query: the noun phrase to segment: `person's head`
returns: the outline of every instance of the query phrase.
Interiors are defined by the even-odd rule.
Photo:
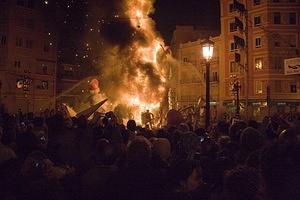
[[[59,113],[56,113],[58,114],[54,114],[48,121],[48,124],[47,124],[49,128],[49,130],[53,130],[54,131],[63,129],[65,127],[63,115]]]
[[[206,137],[206,135],[207,137],[206,132],[204,128],[198,128],[195,130],[195,134],[200,137]]]
[[[195,133],[191,132],[187,132],[184,134],[183,134],[179,132],[178,139],[174,147],[174,156],[178,158],[176,159],[193,159],[196,153],[200,148],[200,141],[198,137]]]
[[[262,151],[261,160],[261,172],[264,183],[266,190],[267,198],[274,200],[288,199],[286,200],[296,199],[300,199],[300,157],[299,159],[300,151],[300,144],[274,144],[267,147]]]
[[[173,191],[188,193],[193,191],[199,187],[201,185],[202,181],[202,172],[201,167],[198,161],[192,160],[181,160],[176,163],[172,165],[171,165],[168,176],[169,176],[170,186]]]
[[[0,158],[0,166],[7,161],[14,159],[18,158],[17,157],[17,156],[13,150],[11,149],[7,149],[1,153]],[[0,143],[1,145],[1,141],[0,139]],[[1,136],[0,138],[1,140]]]
[[[249,120],[248,123],[248,127],[253,127],[251,128],[259,129],[260,125],[257,121],[253,120]]]
[[[249,153],[262,147],[263,143],[263,138],[261,133],[257,130],[251,127],[247,127],[249,128],[244,129],[241,134],[240,138],[240,142],[241,150],[244,150]]]
[[[129,167],[140,168],[147,166],[149,166],[151,155],[151,143],[145,137],[141,136],[137,136],[129,145],[127,152],[127,156],[128,162]]]
[[[95,154],[96,152],[95,158],[97,163],[104,165],[110,165],[114,164],[115,158],[115,154],[113,146],[108,140],[104,139],[99,139],[101,140],[97,141],[96,148]]]
[[[136,131],[136,124],[135,120],[129,120],[127,123],[127,129],[133,132]]]
[[[279,135],[278,140],[279,138],[279,142],[284,143],[296,143],[297,141],[297,131],[293,128],[288,128],[290,129],[286,129],[282,131]]]
[[[231,141],[236,142],[238,143],[240,139],[241,132],[247,127],[247,124],[246,123],[242,121],[238,121],[231,125],[229,131],[229,135],[231,139]]]
[[[42,127],[44,122],[42,117],[36,117],[33,119],[33,123],[34,127]]]
[[[116,116],[111,110],[109,113],[108,111],[105,115],[105,116],[107,119],[107,126],[111,127],[115,127],[117,125],[117,121],[118,121]]]
[[[162,129],[158,129],[156,133],[157,137],[160,138],[167,138],[169,136],[167,131],[165,129],[161,128]]]
[[[171,145],[168,139],[162,138],[157,138],[153,140],[152,139],[153,152],[160,156],[161,159],[165,161],[168,161],[171,155]]]
[[[224,121],[219,121],[217,124],[217,131],[222,134],[224,135],[228,135],[229,133],[229,127],[230,127],[229,123],[228,123]]]
[[[46,177],[47,170],[49,169],[48,160],[47,156],[42,152],[40,151],[35,151],[31,153],[30,153],[25,160],[21,171],[23,176],[28,178],[31,179],[35,179],[42,178]]]
[[[260,185],[260,181],[259,176],[256,170],[252,168],[245,166],[239,166],[234,169],[227,171],[224,176],[224,192],[227,199],[234,200],[253,200],[257,199],[257,196],[259,191]]]
[[[218,144],[220,148],[221,149],[227,148],[226,147],[231,141],[229,136],[221,136],[218,140]]]
[[[184,123],[180,123],[178,127],[178,130],[184,133],[188,132],[189,131],[190,131],[188,124]]]

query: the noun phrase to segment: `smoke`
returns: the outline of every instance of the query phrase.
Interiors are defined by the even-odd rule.
[[[114,105],[123,104],[132,106],[140,112],[145,109],[158,109],[159,104],[165,98],[167,91],[168,70],[174,63],[171,57],[165,49],[163,40],[155,29],[155,22],[148,16],[154,11],[153,6],[154,1],[148,0],[116,0],[112,1],[100,0],[95,2],[90,7],[90,15],[98,19],[93,21],[100,26],[100,35],[102,43],[101,50],[99,54],[100,61],[98,67],[101,89],[105,92],[109,99]],[[118,110],[124,111],[124,106],[117,106]]]
[[[108,42],[112,45],[116,45],[121,47],[122,48],[126,48],[126,46],[130,45],[132,42],[134,38],[132,36],[134,33],[134,28],[130,25],[130,21],[129,20],[119,21],[114,20],[105,24],[104,25],[102,29],[102,37]]]

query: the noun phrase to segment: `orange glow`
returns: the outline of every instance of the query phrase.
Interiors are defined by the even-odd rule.
[[[161,37],[157,33],[154,28],[155,23],[149,16],[153,10],[153,0],[126,0],[125,9],[126,9],[125,13],[130,20],[130,22],[133,28],[144,37],[144,41],[137,40],[129,47],[131,54],[131,61],[132,65],[137,67],[134,71],[135,76],[125,76],[124,80],[122,80],[123,86],[122,90],[120,92],[120,98],[117,104],[124,104],[128,106],[132,115],[133,115],[135,120],[139,123],[141,122],[141,113],[148,110],[154,114],[158,112],[166,90],[167,74],[164,66],[160,63],[158,56],[164,51],[164,43]]]

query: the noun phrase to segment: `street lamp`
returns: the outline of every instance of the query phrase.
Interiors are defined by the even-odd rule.
[[[214,44],[215,43],[208,39],[206,39],[201,43],[202,47],[202,53],[204,58],[206,62],[206,77],[205,75],[206,81],[206,103],[205,122],[205,126],[206,130],[209,128],[210,124],[210,62],[212,58],[213,54]]]
[[[233,79],[233,81],[231,81],[231,88],[232,86],[231,90],[234,95],[236,95],[236,117],[239,118],[240,114],[240,98],[239,98],[241,86],[239,81],[236,75],[233,75],[229,77]]]

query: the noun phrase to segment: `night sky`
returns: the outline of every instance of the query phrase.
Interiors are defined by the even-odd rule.
[[[129,21],[117,21],[112,17],[116,14],[121,14],[122,10],[120,5],[123,0],[47,0],[45,6],[51,11],[49,16],[55,20],[55,25],[58,36],[58,40],[59,60],[62,62],[88,64],[84,62],[91,64],[97,64],[97,59],[101,53],[101,49],[105,49],[105,43],[108,39],[112,39],[115,43],[125,41],[132,30],[127,26]],[[155,13],[151,16],[156,23],[157,29],[164,39],[167,45],[169,44],[176,25],[200,25],[215,29],[219,29],[219,0],[156,0],[155,5]],[[108,38],[104,36],[108,36],[113,37],[112,32],[114,32],[116,37],[112,38]]]
[[[169,43],[176,25],[201,25],[206,26],[212,28],[219,29],[219,16],[220,18],[219,10],[219,0],[157,0],[155,4],[156,11],[155,12],[153,18],[156,22],[157,28],[162,35],[166,42]]]

